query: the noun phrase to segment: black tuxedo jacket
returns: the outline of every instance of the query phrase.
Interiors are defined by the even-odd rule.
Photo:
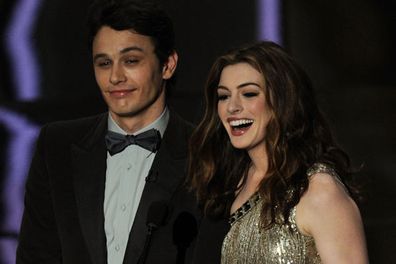
[[[25,209],[21,227],[17,255],[17,263],[39,263],[102,264],[107,263],[106,237],[104,231],[104,215],[103,208],[107,149],[104,140],[107,129],[107,113],[96,116],[72,121],[57,122],[44,126],[40,134],[26,185],[25,202]],[[199,221],[194,197],[186,192],[180,185],[184,181],[187,150],[187,143],[192,127],[171,111],[169,122],[146,182],[138,209],[130,234],[123,263],[136,263],[143,249],[147,232],[146,219],[149,206],[153,201],[167,201],[170,210],[166,225],[155,231],[146,263],[176,263],[178,256],[183,256],[183,248],[188,246],[190,237],[194,236],[197,221]],[[185,263],[190,263],[191,252],[187,248],[187,259]]]

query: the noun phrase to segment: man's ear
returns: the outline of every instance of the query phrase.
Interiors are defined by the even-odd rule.
[[[173,75],[176,69],[178,60],[178,55],[176,51],[173,51],[168,57],[167,61],[164,63],[162,71],[162,75],[163,79],[167,80],[171,78]]]

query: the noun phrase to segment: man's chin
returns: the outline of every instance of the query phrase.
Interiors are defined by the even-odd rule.
[[[159,110],[156,110],[161,108],[160,112],[161,111],[162,111],[165,104],[162,105],[160,100],[159,102],[158,97],[158,96],[154,97],[149,101],[145,102],[145,104],[134,104],[132,107],[132,104],[126,105],[120,106],[122,105],[114,105],[108,104],[109,106],[109,111],[112,113],[113,117],[123,118],[144,117],[149,113],[157,112]]]
[[[116,111],[110,110],[110,111],[114,117],[115,116],[122,118],[134,117],[139,115],[143,111]]]
[[[145,116],[148,109],[150,109],[149,105],[148,107],[143,107],[132,109],[115,109],[110,108],[109,110],[112,114],[112,115],[117,117],[120,118],[129,118],[141,116]]]

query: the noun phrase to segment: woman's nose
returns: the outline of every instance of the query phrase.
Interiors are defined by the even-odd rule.
[[[227,107],[227,111],[231,114],[233,114],[240,113],[243,109],[243,107],[238,97],[231,97],[229,101],[229,103]]]

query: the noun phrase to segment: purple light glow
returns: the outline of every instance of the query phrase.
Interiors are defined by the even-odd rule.
[[[17,245],[17,241],[14,239],[10,239],[2,238],[0,241],[0,263],[8,264],[11,263],[16,263],[15,257],[15,253]]]
[[[32,156],[32,147],[38,135],[38,127],[34,124],[28,121],[25,117],[4,109],[0,108],[0,123],[4,123],[11,137],[7,150],[6,155],[8,159],[6,163],[3,196],[5,216],[1,229],[14,233],[18,233],[23,211],[23,199],[25,178]],[[2,256],[1,263],[15,263],[15,257],[16,241],[11,239],[3,240],[0,244],[0,250]]]
[[[26,176],[31,158],[33,144],[38,134],[38,130],[37,126],[28,121],[25,117],[5,109],[0,108],[0,122],[4,124],[10,135],[10,139],[6,154],[5,174],[3,196],[5,214],[1,230],[11,233],[18,233],[23,209],[23,200],[25,177]],[[16,100],[21,101],[33,100],[39,98],[39,67],[34,53],[32,36],[31,36],[39,8],[42,0],[19,0],[16,4],[3,40],[8,51],[11,66],[13,82],[15,89]],[[0,263],[15,263],[15,253],[17,242],[14,238],[1,238],[0,243]]]
[[[17,232],[19,229],[20,222],[23,205],[22,199],[24,191],[24,184],[25,178],[31,159],[32,146],[37,138],[38,127],[29,121],[24,117],[4,109],[0,108],[0,122],[5,125],[11,137],[8,147],[7,156],[5,186],[4,194],[3,200],[8,202],[5,204],[6,216],[3,226],[3,230]]]
[[[270,40],[280,44],[282,43],[281,24],[281,0],[258,0],[257,5],[258,3],[257,23],[258,27],[257,38],[260,40]]]
[[[41,2],[41,0],[20,0],[16,5],[15,9],[8,26],[5,39],[10,57],[10,61],[12,69],[14,85],[17,90],[16,92],[17,100],[29,100],[36,99],[39,95],[39,69],[33,48],[31,35],[35,20],[37,16],[37,12]]]

